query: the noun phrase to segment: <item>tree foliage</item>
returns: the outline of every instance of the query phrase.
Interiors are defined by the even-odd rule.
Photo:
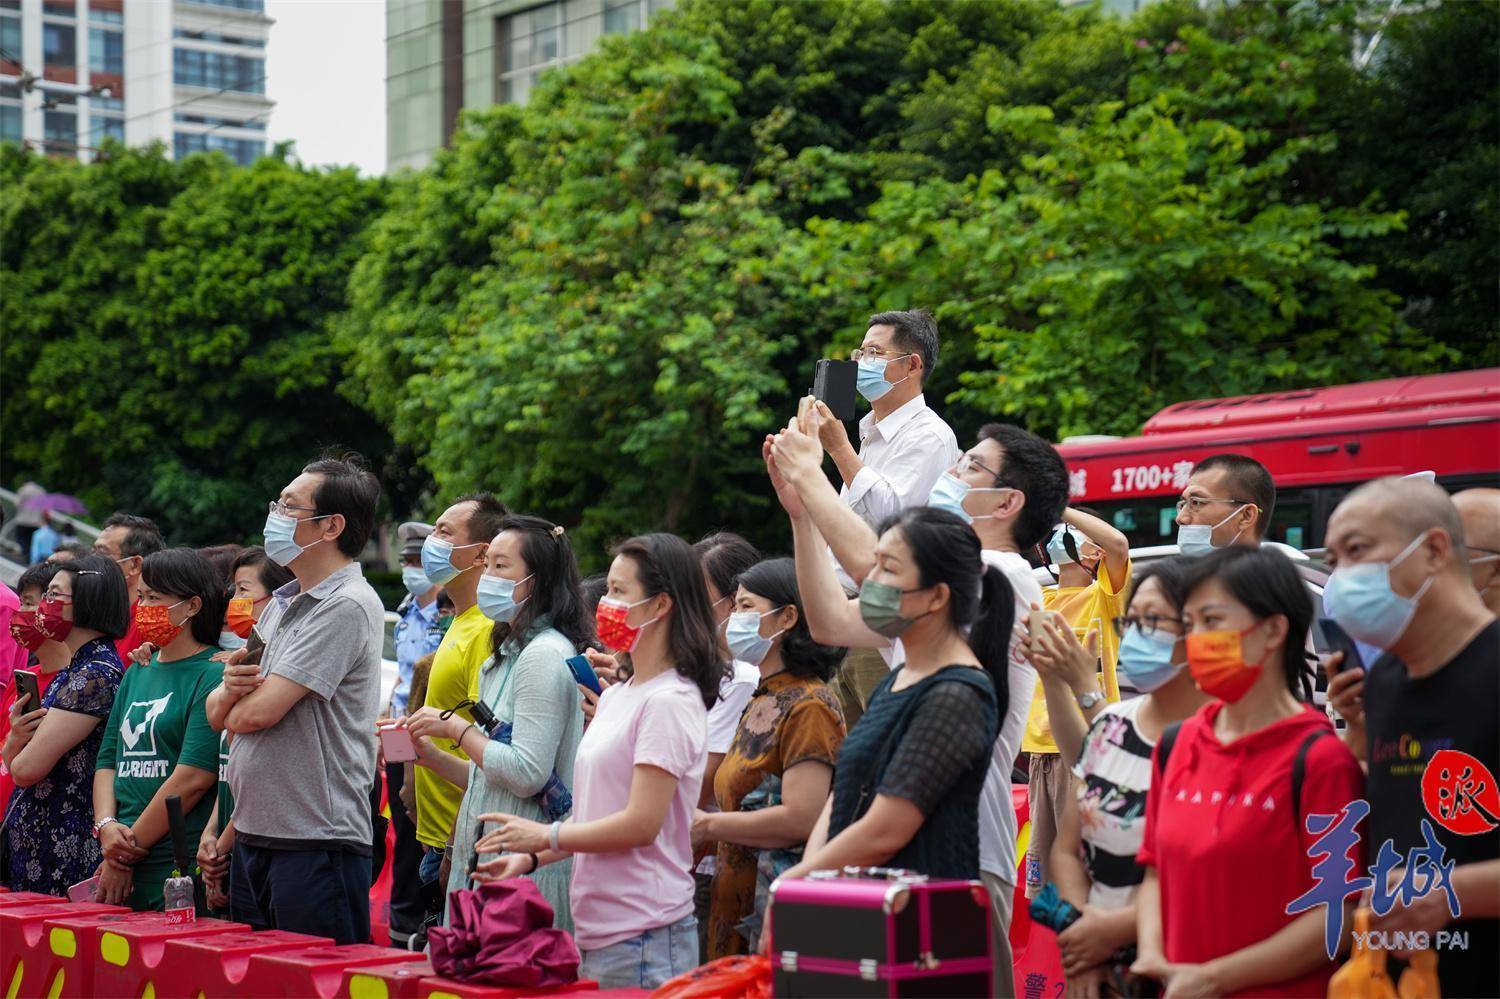
[[[361,251],[361,232],[382,204],[381,185],[346,171],[318,172],[268,158],[245,170],[216,155],[169,162],[161,149],[115,149],[89,167],[7,148],[0,155],[5,194],[0,223],[0,293],[4,332],[3,408],[7,477],[29,476],[82,494],[96,511],[121,507],[158,516],[174,541],[199,543],[254,536],[269,501],[318,447],[342,443],[385,452],[383,431],[366,415],[331,392],[344,366],[327,325],[343,304],[348,274]]]
[[[1383,0],[1211,5],[1163,0],[1128,18],[1033,0],[689,0],[571,67],[546,74],[527,105],[472,112],[430,168],[376,184],[270,161],[244,172],[219,161],[120,154],[88,169],[10,154],[0,164],[8,196],[2,231],[8,477],[30,471],[184,518],[247,516],[236,504],[325,438],[373,442],[402,498],[438,499],[477,487],[568,525],[587,564],[599,565],[608,540],[641,530],[734,528],[769,546],[785,541],[758,464],[758,441],[788,417],[818,358],[849,349],[874,311],[928,305],[941,319],[943,355],[926,392],[965,439],[986,420],[1009,417],[1045,434],[1128,432],[1173,400],[1497,363],[1498,0],[1404,7],[1366,67],[1354,59],[1390,9]],[[91,409],[84,386],[93,371],[109,371],[110,390]]]

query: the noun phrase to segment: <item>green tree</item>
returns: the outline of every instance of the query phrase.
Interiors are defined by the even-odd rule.
[[[255,535],[267,502],[321,446],[344,444],[382,455],[387,439],[376,424],[334,393],[344,362],[333,346],[327,323],[343,305],[348,274],[361,250],[361,233],[382,204],[382,186],[346,170],[314,171],[269,157],[244,170],[215,154],[171,163],[160,149],[113,149],[89,166],[7,148],[0,155],[6,193],[0,221],[0,271],[5,337],[3,404],[8,478],[28,477],[81,492],[97,512],[120,506],[158,517],[172,540],[196,544]]]

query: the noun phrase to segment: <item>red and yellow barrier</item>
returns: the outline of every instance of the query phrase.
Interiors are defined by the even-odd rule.
[[[594,992],[598,991],[598,982],[581,980],[570,985],[540,991],[534,988],[510,988],[463,982],[434,976],[423,980],[417,999],[520,999],[539,996]]]
[[[15,999],[22,996],[44,996],[48,994],[51,981],[57,975],[45,924],[47,920],[70,916],[97,914],[121,914],[129,911],[123,907],[92,903],[72,903],[55,898],[50,902],[0,908],[0,986],[6,999]]]
[[[335,999],[340,996],[346,971],[352,968],[369,967],[400,962],[422,962],[422,954],[373,945],[359,944],[330,948],[316,947],[252,955],[241,994],[256,997],[295,997],[299,999]]]
[[[370,966],[351,967],[345,970],[340,996],[346,996],[350,999],[420,999],[423,980],[435,974],[428,960],[420,960]]]
[[[257,954],[318,947],[334,947],[332,939],[285,931],[271,930],[253,932],[248,931],[167,940],[163,959],[155,984],[156,999],[215,999],[221,997],[244,995],[243,986],[251,958]]]
[[[157,980],[164,973],[163,962],[169,940],[221,936],[227,933],[250,931],[246,924],[206,918],[186,924],[169,922],[165,913],[139,913],[144,918],[102,927],[98,935],[94,979],[95,995],[132,998],[152,996],[161,990]]]
[[[506,988],[457,981],[436,976],[430,963],[420,954],[372,945],[336,946],[328,939],[281,931],[252,932],[246,924],[210,919],[174,924],[161,912],[137,912],[93,902],[73,903],[61,898],[0,888],[0,982],[4,999],[93,999],[96,995],[130,999],[215,999],[232,996],[259,999],[508,999],[599,991],[596,981],[583,981],[554,989]]]

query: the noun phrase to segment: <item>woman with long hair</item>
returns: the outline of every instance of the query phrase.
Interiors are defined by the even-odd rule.
[[[838,700],[826,684],[847,650],[820,645],[811,639],[798,590],[793,559],[781,558],[760,562],[737,576],[732,610],[725,628],[728,647],[735,660],[756,666],[760,680],[715,779],[717,811],[699,811],[694,823],[694,839],[718,843],[708,938],[708,958],[748,953],[754,943],[758,872],[765,867],[771,879],[796,862],[830,792],[834,765],[846,731]]]
[[[1015,612],[1011,586],[1001,571],[983,562],[980,541],[970,526],[952,512],[928,507],[908,509],[886,521],[879,532],[875,565],[863,582],[856,602],[871,645],[900,638],[906,661],[879,684],[867,708],[841,746],[831,794],[800,863],[785,874],[789,877],[852,865],[901,867],[934,877],[979,879],[978,807],[999,725],[1008,708],[1009,645]],[[838,585],[827,559],[812,571],[818,586]]]
[[[459,714],[442,712],[431,706],[420,708],[406,721],[418,750],[418,762],[465,790],[454,828],[454,858],[447,890],[468,887],[469,861],[475,854],[480,815],[498,811],[543,824],[559,820],[571,813],[575,760],[584,725],[573,675],[567,661],[593,640],[592,622],[584,615],[576,557],[562,528],[540,518],[512,514],[505,517],[487,550],[484,572],[476,592],[479,609],[493,622],[492,655],[480,667],[478,700],[492,712],[498,726],[488,734]],[[573,929],[569,897],[570,863],[564,861],[527,873],[554,909],[556,927]],[[436,750],[435,738],[455,742],[469,760]]]
[[[505,812],[480,816],[496,828],[479,842],[481,852],[508,851],[508,855],[482,864],[484,879],[504,880],[575,855],[570,898],[577,942],[584,957],[579,973],[606,988],[653,988],[697,965],[697,927],[693,912],[691,825],[704,768],[707,710],[716,701],[725,666],[718,652],[711,611],[699,563],[690,546],[674,535],[659,533],[632,538],[616,548],[606,591],[595,612],[599,639],[629,659],[631,678],[607,688],[580,744],[575,765],[574,812],[569,821],[546,824]]]

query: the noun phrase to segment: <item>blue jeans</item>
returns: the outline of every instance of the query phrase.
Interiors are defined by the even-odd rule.
[[[422,856],[419,867],[419,880],[421,884],[431,884],[439,878],[441,864],[444,854],[442,849],[430,848]]]
[[[698,967],[697,922],[695,917],[689,916],[679,922],[647,931],[635,937],[598,949],[584,952],[579,970],[580,978],[597,980],[601,989],[658,988],[667,981]]]

